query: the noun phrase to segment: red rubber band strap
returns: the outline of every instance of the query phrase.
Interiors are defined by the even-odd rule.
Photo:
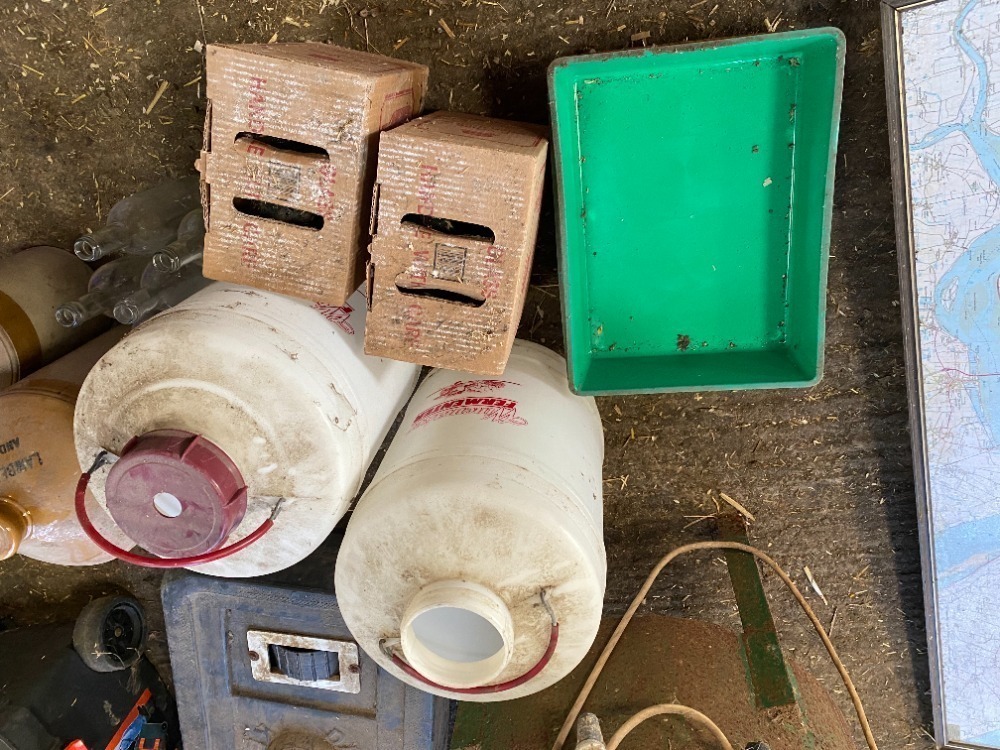
[[[526,683],[542,672],[552,659],[558,643],[559,635],[559,622],[553,621],[548,645],[541,659],[529,670],[521,676],[505,682],[492,685],[468,688],[455,688],[437,683],[425,677],[395,652],[389,654],[393,664],[410,677],[429,687],[455,694],[464,695],[479,695],[492,694],[509,691]]]
[[[246,537],[228,546],[199,555],[179,558],[159,558],[140,555],[118,547],[101,535],[88,516],[86,508],[86,492],[91,476],[90,472],[84,472],[78,481],[75,497],[75,509],[78,520],[86,535],[103,551],[121,560],[142,567],[162,569],[169,569],[193,566],[220,560],[246,548],[262,537],[274,524],[274,513],[259,526],[256,530]]]

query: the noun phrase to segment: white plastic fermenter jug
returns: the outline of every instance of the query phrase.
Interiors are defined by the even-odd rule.
[[[540,345],[517,340],[503,377],[489,379],[437,369],[419,387],[380,468],[352,514],[336,565],[336,589],[342,614],[359,645],[383,667],[408,683],[445,697],[482,701],[507,700],[538,692],[566,676],[583,658],[594,641],[601,617],[606,574],[602,527],[603,430],[594,399],[569,393],[564,359]]]
[[[365,300],[359,291],[342,307],[328,307],[228,284],[214,284],[140,326],[100,361],[82,386],[75,417],[76,450],[94,495],[121,530],[137,545],[162,559],[151,561],[122,550],[113,552],[127,561],[159,567],[193,567],[207,574],[239,577],[259,575],[283,569],[306,557],[325,539],[348,508],[383,438],[416,384],[418,366],[363,355]]]
[[[8,386],[42,366],[53,361],[107,328],[110,320],[95,320],[77,328],[68,329],[58,324],[54,311],[62,304],[86,292],[91,274],[89,266],[67,251],[52,247],[38,246],[22,250],[0,261],[0,389]]]

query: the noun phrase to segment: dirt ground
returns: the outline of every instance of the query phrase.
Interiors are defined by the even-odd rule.
[[[632,34],[648,32],[650,45],[831,25],[847,33],[848,52],[830,267],[825,379],[811,390],[600,398],[607,439],[605,471],[606,542],[610,565],[606,611],[620,614],[656,559],[678,543],[703,538],[720,490],[737,499],[756,516],[752,537],[784,563],[827,623],[864,699],[883,748],[931,748],[929,686],[907,418],[878,7],[876,0],[531,0],[372,0],[5,0],[0,8],[0,56],[5,72],[0,89],[0,243],[38,240],[67,246],[84,228],[95,228],[116,200],[164,177],[189,172],[199,149],[204,112],[203,43],[319,40],[396,55],[432,66],[428,109],[449,108],[545,123],[547,119],[546,68],[558,55],[627,49]],[[146,601],[158,632],[157,574],[111,564],[88,570],[68,570],[17,559],[0,564],[0,617],[9,625],[70,617],[92,594],[122,585]],[[706,556],[682,561],[663,575],[648,603],[651,610],[735,625],[734,600],[721,560]],[[522,335],[562,349],[551,201],[543,223]],[[768,579],[782,642],[850,709],[842,687],[820,644],[789,597]],[[827,601],[810,590],[803,567],[809,566]]]

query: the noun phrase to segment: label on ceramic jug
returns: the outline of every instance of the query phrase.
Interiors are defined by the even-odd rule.
[[[20,449],[20,437],[15,437],[0,443],[0,477],[13,478],[19,474],[43,465],[43,460],[38,451],[34,451],[17,459],[11,460],[12,454]]]
[[[476,415],[485,420],[500,424],[522,426],[527,425],[527,420],[518,413],[519,402],[503,391],[521,385],[512,381],[492,379],[476,379],[455,382],[433,393],[429,400],[439,402],[417,414],[412,425],[414,429],[446,417],[461,415]]]

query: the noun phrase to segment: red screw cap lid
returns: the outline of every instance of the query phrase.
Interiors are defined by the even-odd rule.
[[[221,449],[201,436],[178,430],[157,430],[132,439],[125,447],[120,458],[111,468],[105,486],[108,511],[121,529],[136,543],[153,554],[168,558],[193,556],[218,549],[242,520],[246,511],[247,490],[239,469]]]

